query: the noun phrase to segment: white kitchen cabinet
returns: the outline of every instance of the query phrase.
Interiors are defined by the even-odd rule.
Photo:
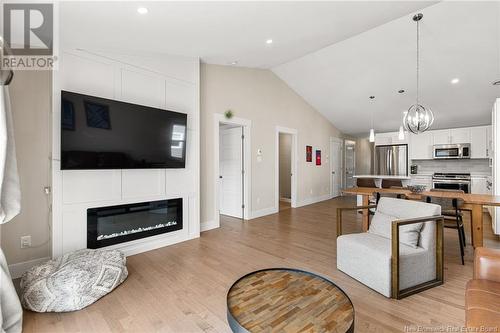
[[[487,133],[492,131],[488,131],[489,126],[481,126],[479,127],[472,127],[470,130],[471,158],[488,158],[489,154],[489,143],[490,141]]]
[[[470,143],[471,139],[471,128],[455,128],[450,130],[450,143],[453,144],[457,144]]]
[[[433,138],[433,145],[446,144],[452,144],[469,143],[471,139],[471,135],[470,128],[456,128],[452,129],[440,130],[431,131]]]
[[[449,144],[450,142],[450,130],[436,130],[429,132],[432,136],[434,145],[445,144]]]
[[[418,134],[410,134],[410,159],[417,160],[432,159],[432,153],[433,137],[432,132],[426,132]]]
[[[478,176],[472,176],[471,179],[471,188],[470,192],[473,194],[491,194],[491,185],[488,184],[488,177],[486,176],[482,177]]]
[[[375,146],[386,145],[391,145],[392,143],[392,134],[390,133],[377,133],[375,136]]]
[[[410,184],[413,185],[422,185],[426,186],[426,190],[428,190],[432,189],[432,176],[430,175],[411,175],[411,179]]]
[[[403,144],[407,144],[408,142],[408,135],[406,134],[404,139],[402,140],[399,139],[399,132],[390,132],[386,133],[379,133],[375,134],[375,146],[384,145]]]
[[[487,138],[487,156],[488,158],[492,158],[493,156],[493,145],[492,130],[492,126],[486,126]]]

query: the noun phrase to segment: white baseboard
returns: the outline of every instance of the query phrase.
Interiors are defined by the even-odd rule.
[[[291,203],[291,199],[290,198],[280,197],[280,198],[279,200],[283,202]]]
[[[210,230],[217,228],[221,227],[220,226],[216,221],[212,220],[210,221],[206,221],[201,223],[200,226],[200,231],[202,232]]]
[[[309,205],[323,201],[331,199],[333,197],[329,194],[325,195],[316,197],[311,197],[298,202],[297,203],[296,207],[300,207],[304,206]]]
[[[253,219],[269,215],[273,214],[278,213],[279,209],[276,207],[269,207],[260,210],[254,211],[251,212],[251,216],[250,219]]]
[[[40,258],[27,261],[9,265],[8,267],[11,275],[12,279],[20,278],[24,272],[25,272],[34,266],[45,262],[51,259],[48,257],[43,257],[45,258]]]

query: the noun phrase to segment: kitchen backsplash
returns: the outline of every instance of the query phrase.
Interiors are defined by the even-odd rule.
[[[463,159],[461,160],[413,160],[411,165],[415,164],[418,165],[418,174],[431,174],[435,172],[462,172],[474,174],[481,174],[491,175],[492,169],[489,165],[489,159]]]

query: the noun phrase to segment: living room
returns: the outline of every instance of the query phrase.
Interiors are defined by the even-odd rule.
[[[2,3],[2,100],[3,174],[0,223],[1,268],[0,327],[7,332],[169,331],[174,332],[340,331],[345,332],[487,329],[498,332],[500,315],[496,298],[500,291],[500,242],[497,231],[500,184],[495,146],[500,143],[496,113],[500,111],[500,2],[167,2],[60,2],[46,4]],[[432,173],[466,174],[489,189],[457,192],[433,185]],[[377,151],[386,146],[406,146],[403,175],[382,172]],[[37,69],[26,65],[29,57],[38,59]],[[438,158],[459,151],[461,155]]]

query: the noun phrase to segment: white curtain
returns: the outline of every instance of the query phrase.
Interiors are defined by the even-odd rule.
[[[2,85],[0,93],[0,224],[6,223],[19,214],[21,206],[21,196],[15,149],[15,145],[13,129],[13,125],[8,88],[9,86]]]
[[[5,82],[0,82],[0,224],[8,222],[20,212],[20,202],[21,198],[14,141],[12,117],[8,89],[8,85],[4,85]],[[0,248],[0,333],[17,333],[22,331],[22,309],[11,278],[6,260],[2,250]],[[4,73],[0,73],[0,80],[4,77]]]

